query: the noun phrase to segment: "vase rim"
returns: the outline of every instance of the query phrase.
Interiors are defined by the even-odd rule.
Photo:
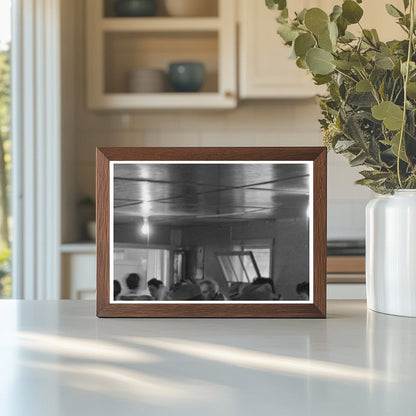
[[[398,189],[394,192],[401,193],[416,193],[416,189]]]

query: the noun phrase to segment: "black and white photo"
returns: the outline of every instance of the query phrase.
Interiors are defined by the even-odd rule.
[[[110,303],[180,302],[239,303],[313,303],[313,295],[313,161],[288,161],[111,161],[110,167]]]

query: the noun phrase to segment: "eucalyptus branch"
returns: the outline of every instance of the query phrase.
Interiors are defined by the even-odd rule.
[[[372,94],[378,104],[380,104],[381,101],[377,91],[374,85],[369,78],[363,67],[362,66],[362,71],[360,71],[360,74],[364,80],[365,79],[370,85]]]
[[[409,4],[410,8],[410,25],[408,46],[408,50],[406,64],[406,71],[404,77],[404,85],[403,89],[404,93],[403,112],[402,124],[400,132],[400,136],[398,149],[397,160],[397,172],[399,184],[402,189],[403,186],[400,169],[400,158],[402,150],[403,145],[406,126],[407,117],[406,113],[407,109],[407,86],[409,79],[409,73],[412,54],[415,23],[414,20],[414,0],[410,0]]]
[[[359,82],[354,78],[343,72],[337,68],[335,68],[335,71],[349,79],[355,83]]]
[[[393,99],[394,97],[394,92],[397,84],[397,80],[394,80],[392,90],[390,95],[389,100],[395,102]]]

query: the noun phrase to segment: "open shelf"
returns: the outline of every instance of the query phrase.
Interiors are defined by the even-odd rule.
[[[215,7],[216,13],[210,16],[194,17],[168,17],[162,6],[163,2],[159,1],[159,14],[154,17],[114,17],[114,0],[90,0],[86,2],[87,20],[87,99],[89,108],[98,110],[125,109],[167,109],[171,108],[202,109],[226,109],[235,108],[237,104],[236,45],[236,10],[235,3],[228,0],[210,0]],[[205,81],[200,91],[189,93],[176,93],[168,82],[165,87],[159,87],[161,83],[160,70],[164,71],[167,79],[169,64],[184,61],[202,62],[205,69]],[[137,93],[137,88],[129,87],[129,74],[142,69],[155,69],[159,71],[158,87],[141,88],[140,91],[160,91],[153,93]]]
[[[104,46],[105,62],[105,80],[104,93],[109,94],[130,94],[128,86],[128,79],[130,71],[140,68],[148,68],[164,70],[167,78],[169,63],[180,61],[198,61],[204,64],[206,74],[204,83],[200,92],[192,93],[192,95],[204,93],[218,93],[218,41],[216,32],[197,33],[169,32],[157,33],[115,32],[105,34]],[[157,94],[168,94],[175,93],[167,82],[166,90]],[[190,93],[183,93],[174,98],[184,98]]]

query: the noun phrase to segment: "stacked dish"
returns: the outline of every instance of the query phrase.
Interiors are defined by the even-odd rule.
[[[165,71],[160,69],[146,68],[137,68],[130,71],[128,79],[128,91],[132,93],[159,93],[167,91],[167,76]]]

